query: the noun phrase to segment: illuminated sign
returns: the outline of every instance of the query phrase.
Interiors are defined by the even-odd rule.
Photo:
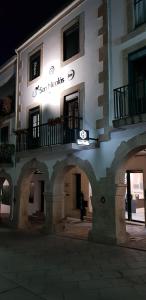
[[[87,130],[81,129],[83,130],[79,130],[78,134],[77,143],[79,145],[89,145],[89,131]]]
[[[41,94],[47,91],[64,83],[66,79],[64,78],[66,77],[63,77],[59,76],[55,81],[51,81],[46,84],[45,86],[39,86],[41,85],[36,86],[32,93],[32,97],[36,97],[39,94]],[[69,80],[69,81],[73,79],[75,75],[75,71],[73,69],[69,71],[67,75],[67,80]],[[49,71],[50,74],[53,74],[55,69],[52,65]]]

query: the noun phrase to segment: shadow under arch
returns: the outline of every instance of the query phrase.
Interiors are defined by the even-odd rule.
[[[92,219],[94,219],[94,204],[96,200],[97,190],[97,182],[95,174],[93,169],[91,165],[88,160],[83,160],[75,156],[72,155],[62,161],[57,161],[53,169],[53,173],[51,178],[50,187],[51,188],[50,192],[52,196],[53,208],[53,225],[57,224],[63,217],[63,213],[64,191],[64,177],[67,172],[74,167],[78,167],[80,170],[84,172],[88,179],[90,183],[92,192],[92,197],[91,201],[93,210],[93,215]]]
[[[142,133],[130,139],[126,142],[122,142],[116,151],[115,154],[110,170],[108,172],[111,178],[113,178],[113,190],[115,190],[115,209],[116,231],[116,236],[117,242],[122,242],[126,241],[127,237],[126,229],[125,214],[125,200],[124,202],[126,190],[125,178],[126,164],[127,160],[137,153],[145,148],[146,148],[146,134]]]
[[[34,173],[39,171],[41,175],[41,180],[44,180],[45,184],[45,187],[44,194],[48,193],[49,189],[49,175],[47,166],[45,163],[41,162],[36,159],[32,159],[32,160],[27,162],[22,168],[17,182],[17,186],[15,188],[15,201],[16,199],[15,208],[15,224],[16,224],[18,228],[27,228],[28,226],[28,206],[29,192],[30,192],[29,188],[29,184],[31,180]],[[47,214],[47,210],[46,208],[46,212]]]

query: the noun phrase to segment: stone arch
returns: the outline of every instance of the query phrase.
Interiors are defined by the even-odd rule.
[[[121,242],[126,240],[127,238],[126,230],[125,215],[125,204],[123,200],[125,195],[126,189],[125,181],[126,161],[136,153],[141,150],[145,148],[146,148],[146,134],[142,133],[130,139],[126,142],[122,142],[118,148],[115,154],[115,156],[111,166],[110,170],[108,170],[108,176],[112,178],[112,183],[113,181],[112,187],[114,191],[115,189],[115,207],[116,237],[117,241]]]
[[[93,219],[94,217],[94,208],[96,200],[97,190],[97,182],[95,174],[93,169],[89,161],[85,160],[83,160],[73,155],[69,155],[68,158],[61,161],[57,161],[55,165],[54,166],[50,184],[50,193],[52,196],[53,207],[57,202],[57,205],[60,205],[60,213],[61,212],[62,206],[62,198],[64,198],[63,184],[64,178],[65,173],[71,168],[75,166],[79,167],[86,175],[90,183],[92,191],[92,199],[91,199],[93,210]],[[55,224],[60,217],[61,220],[61,213],[60,214],[60,216],[56,216],[55,213],[55,209],[54,207],[53,214],[53,223]]]
[[[28,226],[28,219],[27,206],[29,194],[29,182],[31,181],[32,175],[35,171],[39,170],[41,173],[42,178],[45,182],[45,191],[44,191],[46,206],[46,215],[47,213],[47,207],[46,194],[48,193],[49,189],[49,175],[47,166],[45,163],[41,162],[36,159],[31,159],[33,160],[29,161],[22,167],[20,175],[17,182],[17,186],[15,188],[15,222],[19,228],[24,228]],[[47,215],[46,218],[47,220]]]

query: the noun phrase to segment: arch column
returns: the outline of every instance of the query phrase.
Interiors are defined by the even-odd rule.
[[[116,224],[116,219],[115,221],[116,216],[115,199],[115,189],[116,191],[115,185],[113,181],[113,178],[105,177],[100,180],[97,185],[97,195],[96,197],[94,193],[93,202],[93,220],[92,229],[89,234],[89,239],[94,241],[96,242],[113,244],[117,243]]]
[[[44,230],[48,233],[52,233],[54,231],[53,224],[53,197],[52,193],[50,193],[46,191],[44,193],[44,199],[46,206],[46,214],[45,219]]]

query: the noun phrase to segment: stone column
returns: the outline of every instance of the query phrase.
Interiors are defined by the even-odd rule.
[[[44,192],[44,197],[45,205],[46,209],[45,222],[43,230],[47,233],[52,233],[54,231],[53,224],[53,197],[52,193],[46,192]]]
[[[114,244],[118,243],[120,239],[124,240],[126,233],[125,229],[123,222],[124,218],[123,214],[123,210],[121,209],[121,205],[114,203],[118,199],[114,196],[119,194],[119,189],[117,193],[116,186],[114,183],[114,178],[110,178],[106,177],[101,179],[97,186],[97,194],[94,193],[93,198],[93,222],[92,229],[89,234],[89,239],[90,239],[97,242]]]

